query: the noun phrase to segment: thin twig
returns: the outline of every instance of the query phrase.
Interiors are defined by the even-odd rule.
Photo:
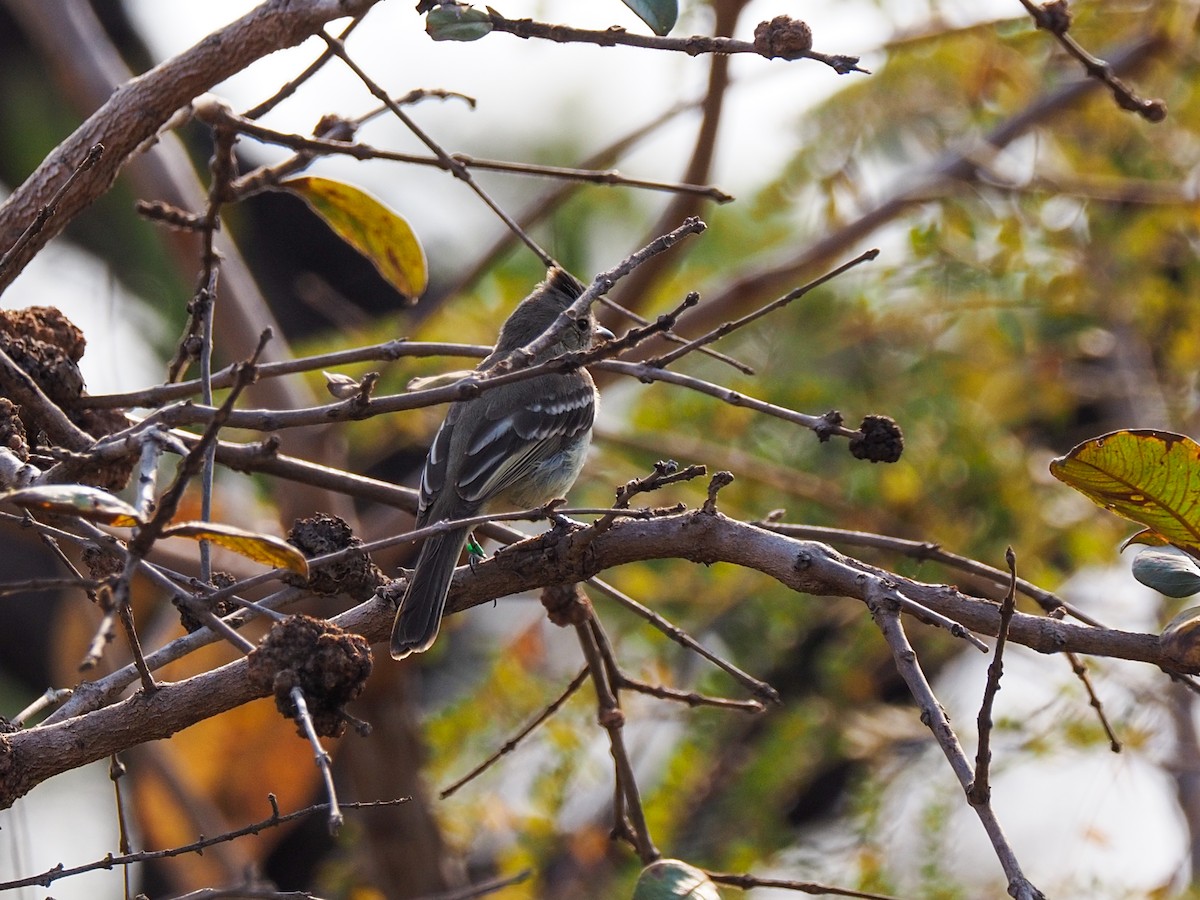
[[[419,358],[449,356],[480,358],[487,356],[492,350],[487,345],[412,341],[401,338],[355,348],[259,364],[256,373],[259,380],[338,367],[362,362],[395,361],[404,358]],[[78,398],[74,405],[81,408],[103,408],[154,407],[195,396],[201,392],[201,379],[192,379],[121,393],[88,395]],[[230,387],[234,382],[238,364],[234,363],[213,374],[211,380],[214,389]],[[109,436],[96,444],[100,446],[114,437]]]
[[[751,376],[756,374],[753,367],[724,353],[715,350],[709,347],[699,347],[699,352],[732,367],[743,374]],[[621,316],[635,322],[640,325],[645,326],[650,324],[650,320],[631,310],[606,295],[598,299],[599,304]],[[677,345],[683,345],[689,342],[673,331],[669,330],[661,333],[662,338]]]
[[[312,77],[333,57],[332,49],[326,48],[308,67],[297,76],[283,85],[270,97],[244,113],[244,117],[251,120],[260,118],[273,109],[283,101],[293,95],[297,89]],[[337,38],[343,42],[362,21],[363,17],[359,16],[352,19]]]
[[[440,791],[439,795],[440,799],[447,799],[465,785],[476,778],[497,762],[505,755],[512,752],[530,734],[559,710],[565,703],[582,685],[587,678],[589,670],[585,665],[558,697],[549,704],[513,737],[509,739],[495,752],[465,775]]]
[[[810,894],[827,895],[856,898],[864,900],[898,900],[894,896],[837,887],[819,883],[780,879],[764,878],[747,874],[724,873],[707,871],[706,876],[715,883],[728,885],[743,890],[750,890],[756,888],[776,888]]]
[[[610,527],[622,515],[622,511],[628,509],[631,499],[640,494],[654,491],[668,485],[687,481],[706,474],[706,468],[701,465],[688,466],[681,470],[674,459],[655,461],[652,473],[644,477],[632,479],[617,489],[612,511],[602,516],[596,521],[588,539],[589,541]]]
[[[617,139],[581,162],[579,168],[597,170],[611,167],[638,144],[683,114],[700,106],[701,100],[691,100],[678,103],[662,112],[653,119]],[[517,238],[509,232],[503,232],[478,258],[473,265],[464,268],[462,274],[445,288],[444,296],[456,296],[468,290],[510,253]],[[555,185],[552,189],[532,201],[518,220],[526,230],[547,219],[560,209],[577,192],[578,184],[568,182]]]
[[[724,323],[707,333],[666,354],[645,361],[647,365],[665,367],[685,355],[725,336],[779,309],[864,262],[876,259],[879,254],[879,249],[871,249],[820,277],[791,291],[774,301],[736,320]]]
[[[279,185],[282,179],[308,164],[315,155],[341,155],[360,160],[382,160],[437,168],[453,172],[453,164],[472,169],[606,186],[620,186],[676,194],[693,195],[724,204],[733,201],[733,196],[712,185],[673,182],[629,177],[612,168],[568,167],[474,157],[464,153],[447,153],[445,157],[420,155],[389,150],[361,142],[330,136],[310,136],[268,128],[235,113],[224,105],[213,103],[201,108],[205,120],[227,123],[241,133],[257,141],[286,147],[295,151],[296,156],[249,172],[234,181],[230,188],[237,197],[244,198]]]
[[[972,768],[946,715],[921,668],[917,655],[905,633],[898,605],[878,590],[871,590],[867,600],[872,616],[892,651],[897,669],[921,711],[921,720],[932,732],[964,790],[968,789],[974,777]],[[971,804],[985,830],[1008,879],[1010,895],[1017,900],[1045,900],[1044,895],[1025,877],[990,803]]]
[[[110,853],[102,859],[70,868],[60,864],[37,875],[0,883],[0,891],[33,886],[46,887],[58,880],[101,869],[110,870],[116,866],[125,866],[159,859],[172,858],[193,853],[202,854],[205,849],[243,837],[253,835],[328,808],[328,804],[314,804],[287,814],[280,814],[275,796],[269,793],[268,798],[272,808],[272,815],[264,819],[241,828],[211,837],[203,837],[192,843],[168,849],[142,851],[116,856]],[[409,802],[410,797],[390,800],[348,803],[342,808],[356,810],[390,807]]]
[[[977,719],[978,740],[974,776],[966,791],[967,798],[973,806],[989,804],[991,799],[990,772],[991,757],[990,738],[994,724],[992,714],[995,698],[1000,689],[1003,672],[1003,654],[1007,640],[1009,626],[1015,610],[1016,580],[1016,558],[1013,550],[1010,546],[1005,553],[1011,578],[1008,592],[1000,608],[1000,621],[993,658],[988,668],[983,697]]]
[[[114,788],[118,830],[118,847],[121,854],[126,855],[131,852],[127,815],[121,785],[121,779],[126,773],[126,768],[115,752],[110,758],[108,774]],[[123,867],[122,874],[126,899],[131,897],[130,871],[128,867]]]
[[[561,43],[591,43],[603,46],[624,45],[650,49],[683,52],[691,56],[710,53],[726,55],[748,53],[773,58],[770,51],[750,42],[724,37],[712,37],[700,35],[678,38],[645,35],[627,32],[623,28],[613,27],[599,31],[535,22],[529,19],[509,20],[489,8],[489,19],[493,30],[508,33],[523,38],[539,38]],[[795,53],[791,58],[806,58],[824,63],[840,75],[852,72],[869,73],[858,66],[859,57],[846,55],[829,55],[810,50]]]
[[[457,161],[412,120],[407,114],[348,54],[343,43],[323,30],[316,32],[326,43],[330,50],[344,62],[374,96],[378,98],[405,126],[415,136],[430,149],[454,176],[465,183],[504,223],[513,233],[518,235],[530,250],[547,266],[554,265],[554,259],[529,236],[513,218],[478,184],[465,166]]]
[[[599,578],[591,578],[586,582],[619,604],[647,621],[669,638],[701,656],[725,672],[749,690],[754,695],[774,704],[781,703],[780,695],[772,686],[750,675],[730,662],[709,650],[681,629],[660,615]]]
[[[249,360],[240,369],[241,377],[236,381],[227,397],[192,450],[182,460],[174,481],[162,497],[153,517],[137,529],[129,543],[124,569],[114,588],[114,603],[129,640],[131,651],[146,693],[153,693],[157,687],[144,658],[133,620],[130,598],[133,575],[173,517],[188,482],[200,469],[209,446],[213,444],[240,394],[253,380],[254,364],[270,336],[269,330],[260,336],[259,344]]]
[[[117,593],[114,602],[117,616],[124,629],[132,658],[141,679],[143,691],[146,695],[153,694],[157,689],[157,685],[144,657],[133,617],[128,586],[123,593]],[[118,584],[129,584],[137,562],[132,554],[128,557],[126,570]]]
[[[1147,121],[1154,123],[1163,121],[1167,114],[1166,103],[1160,99],[1146,99],[1139,96],[1114,73],[1112,65],[1088,52],[1069,33],[1071,18],[1067,0],[1055,0],[1039,5],[1027,0],[1019,0],[1039,28],[1049,31],[1070,55],[1081,63],[1087,75],[1108,87],[1119,107],[1136,113]]]
[[[95,593],[95,601],[102,612],[101,619],[94,630],[92,638],[85,653],[78,665],[79,672],[85,672],[95,667],[103,657],[105,647],[113,641],[116,635],[114,626],[117,613],[111,589],[106,586]]]
[[[48,688],[39,698],[19,712],[10,722],[20,729],[31,718],[49,707],[57,705],[72,696],[73,691],[67,688],[61,689]]]
[[[1005,583],[1009,577],[999,569],[973,559],[946,550],[934,542],[909,540],[875,533],[827,527],[763,521],[755,524],[767,530],[796,538],[827,541],[899,552],[918,560],[930,560],[977,576],[997,585]],[[1023,579],[1017,578],[1017,591],[1034,600],[1047,614],[1061,608],[1074,618],[1095,627],[1108,627],[1071,605],[1057,595]]]
[[[12,261],[32,239],[40,233],[46,224],[57,212],[59,204],[80,176],[95,166],[105,151],[103,144],[97,143],[92,145],[83,159],[54,193],[46,204],[40,207],[34,219],[11,246],[0,257],[0,278],[2,278]]]
[[[492,894],[504,889],[524,882],[530,878],[533,873],[529,870],[524,870],[512,876],[495,878],[469,887],[428,896],[427,900],[472,900]]]
[[[682,703],[692,707],[707,706],[730,709],[753,713],[761,713],[766,708],[762,702],[755,700],[738,700],[701,694],[696,692],[685,691],[640,681],[622,673],[617,673],[616,688],[629,690],[659,699]]]
[[[1095,711],[1102,727],[1110,743],[1110,750],[1115,753],[1121,753],[1122,745],[1106,715],[1101,701],[1095,690],[1088,673],[1086,665],[1077,654],[1067,651],[1063,654],[1068,661],[1073,672],[1082,684],[1089,698],[1089,704]]]
[[[327,824],[330,834],[336,836],[344,820],[338,801],[332,774],[332,761],[330,755],[321,744],[308,710],[303,690],[299,685],[294,685],[290,692],[290,697],[295,708],[295,719],[301,726],[314,751],[316,765],[321,773],[328,799],[328,809]]]
[[[520,361],[526,364],[553,344],[563,329],[573,327],[573,323],[588,314],[591,306],[599,296],[608,293],[619,280],[653,257],[668,250],[688,236],[702,233],[708,226],[697,217],[689,217],[680,226],[654,239],[610,269],[595,276],[590,284],[576,300],[558,315],[555,326],[550,328],[528,344],[512,352],[507,359],[498,364],[498,368],[504,369],[504,364],[515,365]]]
[[[618,819],[615,825],[618,834],[624,830],[625,818],[619,814],[622,805],[629,817],[630,837],[643,864],[648,864],[662,856],[654,845],[648,830],[633,769],[623,739],[624,715],[608,675],[608,670],[601,652],[600,637],[603,633],[593,611],[589,611],[585,620],[575,625],[576,633],[586,660],[590,676],[597,698],[599,723],[608,733],[615,769],[615,786],[623,802],[617,804]],[[577,585],[573,590],[580,592]]]
[[[0,584],[0,596],[46,591],[59,591],[78,588],[87,591],[93,591],[101,585],[100,581],[80,576],[71,577],[36,577],[17,582]]]

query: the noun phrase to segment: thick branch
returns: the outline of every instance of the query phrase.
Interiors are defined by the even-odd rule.
[[[299,43],[322,28],[330,20],[364,13],[378,0],[268,0],[246,15],[203,39],[197,45],[118,88],[77,130],[50,153],[34,173],[0,206],[0,251],[11,247],[96,143],[103,144],[106,152],[61,200],[56,215],[12,256],[0,278],[0,293],[11,283],[33,256],[73,218],[107,190],[130,157],[165,124],[176,110],[255,60]]]
[[[882,584],[982,634],[997,634],[1001,613],[996,603],[961,594],[952,587],[912,581],[842,555],[824,544],[787,538],[715,513],[691,512],[656,519],[619,521],[600,533],[584,528],[570,534],[552,533],[517,544],[475,568],[460,567],[452,585],[447,609],[457,612],[511,594],[546,585],[581,582],[612,566],[656,558],[683,558],[703,565],[723,561],[759,570],[800,593],[865,599]],[[0,736],[0,807],[4,809],[43,780],[136,744],[166,737],[187,726],[235,707],[259,696],[247,680],[244,659],[175,684],[164,684],[152,697],[139,694],[107,707],[56,723]],[[1175,671],[1185,668],[1165,652],[1157,636],[1088,627],[1017,613],[1010,623],[1009,640],[1046,653],[1069,651],[1141,661]],[[389,602],[376,598],[333,619],[339,626],[375,642],[388,639],[395,610]]]

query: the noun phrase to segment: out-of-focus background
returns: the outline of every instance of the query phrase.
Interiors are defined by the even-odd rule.
[[[1048,476],[1048,459],[1117,426],[1197,432],[1199,341],[1196,195],[1200,142],[1194,2],[1077,2],[1071,33],[1144,95],[1164,99],[1170,114],[1156,125],[1119,108],[1105,88],[1071,91],[1083,70],[1014,2],[684,2],[675,35],[727,31],[749,40],[757,23],[783,13],[808,21],[817,51],[860,55],[869,74],[838,75],[818,62],[713,57],[489,36],[471,43],[431,42],[411,2],[384,1],[346,38],[350,54],[393,95],[435,88],[473,97],[423,100],[410,114],[448,150],[482,158],[609,168],[649,181],[684,181],[687,169],[738,198],[726,205],[622,186],[576,185],[531,231],[552,254],[586,278],[694,212],[710,227],[613,293],[651,318],[698,290],[711,325],[743,314],[872,246],[882,255],[717,346],[757,370],[753,376],[693,355],[682,370],[804,413],[889,414],[905,428],[906,454],[896,465],[868,466],[791,425],[671,387],[607,380],[593,455],[571,502],[599,506],[663,456],[736,473],[720,500],[725,514],[869,531],[933,543],[1000,567],[1011,544],[1023,575],[1112,626],[1153,632],[1182,606],[1133,583],[1116,546],[1129,530]],[[663,851],[707,867],[922,897],[1002,896],[1003,875],[864,608],[855,601],[797,596],[757,573],[664,560],[607,573],[615,584],[777,688],[785,702],[757,716],[627,696],[627,726],[651,827]],[[403,667],[380,659],[358,713],[376,727],[370,739],[347,735],[334,746],[343,799],[370,800],[417,792],[408,811],[352,815],[337,842],[316,822],[133,872],[134,883],[156,898],[261,872],[281,888],[339,897],[408,897],[529,867],[535,875],[499,897],[629,897],[638,864],[610,840],[611,760],[586,690],[528,742],[446,802],[436,793],[499,746],[565,686],[580,664],[571,639],[548,624],[534,598],[510,598],[452,619],[434,651]],[[995,806],[1032,880],[1051,896],[1164,897],[1187,893],[1196,847],[1194,697],[1143,665],[1088,660],[1095,689],[1124,746],[1115,754],[1068,663],[1012,646],[997,710]],[[432,282],[411,308],[292,195],[264,193],[223,214],[232,280],[257,286],[292,353],[316,353],[400,337],[489,343],[508,310],[542,276],[538,262],[518,244],[487,256],[506,229],[460,182],[432,167],[321,158],[310,171],[368,189],[408,219],[425,248]],[[81,366],[92,394],[159,383],[199,270],[194,250],[132,212],[164,176],[136,165],[5,291],[0,307],[58,306],[89,341]],[[106,96],[105,77],[142,72],[252,8],[252,2],[0,2],[0,189],[18,184]],[[128,755],[134,847],[167,847],[267,816],[267,791],[293,809],[320,796],[310,750],[265,700]],[[118,845],[106,764],[48,781],[0,816],[0,880],[100,858]],[[0,596],[0,714],[12,715],[49,686],[71,686],[95,619],[79,593]],[[431,409],[285,438],[285,450],[410,486],[443,410]],[[633,617],[596,600],[627,670],[643,680],[728,696],[740,689]],[[921,657],[969,750],[987,659],[950,638],[913,626]],[[262,120],[279,131],[309,134],[323,114],[362,115],[378,104],[336,60]],[[219,479],[216,518],[277,535],[323,502],[244,475]],[[215,91],[237,111],[252,107],[302,71],[325,46],[314,40],[256,63]],[[501,13],[592,28],[646,29],[621,2],[516,2]],[[480,172],[476,177],[515,216],[540,208],[561,185],[546,179]],[[10,529],[0,568],[4,583],[56,571],[34,538]],[[425,359],[346,367],[344,374],[382,371],[381,393],[464,361]],[[907,575],[984,590],[964,575],[889,552],[844,548]],[[210,137],[194,123],[150,155],[176,153],[204,183]],[[365,503],[338,507],[365,539],[407,528],[403,515]],[[54,883],[54,897],[122,897],[121,873],[102,872]],[[425,152],[395,119],[382,115],[361,128],[359,140],[396,151]],[[152,646],[176,634],[175,614],[150,592],[138,599]],[[242,168],[283,158],[284,151],[241,139]],[[226,363],[254,339],[217,326]],[[703,486],[681,485],[653,501],[702,503]],[[297,396],[323,403],[318,375],[296,380]]]

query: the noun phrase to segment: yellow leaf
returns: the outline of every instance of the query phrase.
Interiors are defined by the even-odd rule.
[[[425,254],[417,237],[407,221],[368,193],[345,183],[313,176],[302,176],[282,182],[282,186],[304,199],[315,212],[323,218],[336,234],[362,254],[396,290],[407,298],[415,299],[421,295],[427,286],[428,275]]]
[[[205,540],[258,562],[278,568],[285,568],[307,577],[308,573],[307,560],[297,548],[276,537],[247,531],[223,524],[196,521],[180,523],[163,530],[163,537],[176,536],[190,538],[197,541]]]
[[[1200,445],[1183,435],[1155,430],[1125,430],[1103,435],[1080,444],[1064,456],[1051,460],[1050,471],[1055,477],[1079,491],[1096,503],[1115,513],[1145,526],[1171,544],[1200,558]],[[1144,536],[1140,536],[1143,543],[1151,543]]]
[[[145,522],[136,509],[116,496],[94,487],[75,484],[61,484],[22,489],[0,495],[0,501],[5,501],[24,508],[78,516],[88,520],[121,527],[135,527]]]

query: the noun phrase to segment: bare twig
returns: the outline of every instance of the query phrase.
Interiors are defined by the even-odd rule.
[[[120,781],[127,771],[125,767],[115,752],[110,758],[108,773],[109,779],[113,783],[118,827],[118,845],[121,855],[128,855],[131,851],[131,847],[125,805]],[[122,874],[124,883],[125,897],[131,897],[130,871],[128,867],[123,867]]]
[[[692,707],[706,706],[730,709],[753,713],[761,713],[765,708],[762,702],[755,700],[737,700],[700,694],[696,692],[684,691],[641,681],[619,672],[615,680],[617,689],[626,689],[664,700],[682,703]]]
[[[363,362],[394,361],[403,358],[421,358],[439,356],[458,356],[482,358],[492,351],[487,345],[409,341],[401,338],[366,346],[274,362],[258,364],[256,375],[260,380],[298,373],[310,372]],[[110,408],[153,407],[199,395],[202,386],[200,378],[186,381],[164,384],[125,393],[89,395],[78,398],[74,405],[83,408]],[[234,383],[237,363],[212,374],[211,382],[214,389],[228,387]]]
[[[688,353],[725,336],[788,304],[864,262],[873,260],[879,256],[879,249],[871,249],[820,277],[788,293],[776,300],[734,321],[726,322],[707,333],[666,354],[647,360],[645,364],[661,367],[667,366]]]
[[[843,888],[817,883],[782,879],[764,878],[747,874],[722,873],[709,871],[705,874],[715,883],[728,885],[743,890],[750,890],[756,888],[776,888],[810,894],[827,895],[856,898],[867,900],[897,900],[894,896]]]
[[[668,193],[695,195],[721,203],[732,202],[733,196],[715,186],[628,177],[614,168],[603,169],[558,166],[474,157],[464,153],[447,153],[445,157],[419,155],[384,149],[360,142],[327,135],[309,136],[280,131],[262,126],[218,103],[209,103],[201,108],[206,121],[225,123],[254,140],[286,147],[296,151],[296,156],[276,164],[249,172],[234,181],[231,187],[234,194],[243,198],[278,185],[283,178],[306,165],[317,155],[341,155],[360,160],[382,160],[437,168],[452,172],[455,164],[464,168],[609,186],[621,186]]]
[[[684,631],[655,612],[599,578],[590,578],[587,583],[612,599],[626,609],[645,619],[669,638],[701,656],[726,673],[756,696],[775,704],[782,702],[778,692],[770,685],[750,675],[727,660],[710,651]]]
[[[19,712],[10,722],[17,727],[23,727],[26,721],[49,707],[57,705],[70,697],[73,693],[71,689],[58,689],[48,688],[39,698]]]
[[[648,864],[661,856],[649,834],[634,773],[623,740],[624,715],[609,677],[609,668],[602,654],[601,645],[602,630],[594,614],[589,608],[585,620],[576,624],[575,628],[597,698],[599,723],[608,733],[615,769],[615,788],[620,800],[616,805],[617,820],[615,824],[615,833],[620,834],[626,832],[643,864]],[[586,605],[579,588],[575,585],[574,589]],[[628,823],[621,813],[622,807],[629,818]]]
[[[61,202],[81,175],[94,167],[104,153],[105,147],[100,143],[95,143],[88,151],[86,155],[59,187],[48,201],[38,211],[37,215],[16,240],[0,257],[0,280],[4,276],[12,260],[40,233],[47,223],[57,212]]]
[[[758,44],[729,38],[698,35],[682,38],[662,37],[630,33],[617,26],[599,31],[535,22],[529,19],[510,20],[489,9],[489,17],[493,30],[512,34],[522,38],[539,38],[562,43],[579,42],[608,46],[624,45],[652,49],[683,52],[691,56],[710,53],[728,55],[740,53],[750,53],[772,59],[776,54]],[[852,72],[869,73],[858,66],[859,57],[844,55],[828,55],[809,49],[795,54],[789,58],[806,58],[824,63],[840,75]]]
[[[617,282],[651,258],[669,249],[690,235],[702,233],[708,226],[697,217],[690,217],[673,230],[657,237],[610,269],[595,276],[590,284],[584,291],[567,309],[560,313],[556,325],[525,346],[513,352],[500,366],[506,362],[513,366],[519,359],[525,364],[553,344],[561,328],[573,327],[573,322],[587,315],[591,306],[599,296],[610,291]]]
[[[530,878],[532,874],[530,870],[524,870],[512,876],[494,878],[476,885],[430,896],[427,900],[472,900],[492,894],[511,886],[522,883]]]
[[[153,517],[137,529],[129,544],[124,569],[114,588],[114,605],[125,629],[136,664],[146,693],[153,693],[157,687],[143,656],[133,620],[130,596],[133,575],[173,517],[189,481],[201,468],[208,449],[216,440],[242,390],[253,381],[254,364],[270,336],[268,331],[261,335],[258,347],[250,360],[242,365],[239,378],[195,445],[181,463],[174,482],[162,497]]]
[[[72,589],[81,589],[87,591],[93,591],[101,585],[100,581],[83,577],[53,577],[31,578],[16,582],[0,584],[0,596],[45,591],[58,591]]]
[[[643,326],[650,325],[650,320],[629,309],[606,295],[598,299],[599,304],[621,316]],[[697,350],[703,354],[726,364],[746,375],[754,375],[755,371],[753,367],[730,356],[708,347],[701,347]],[[662,332],[662,337],[669,342],[679,345],[689,342],[672,330]],[[688,294],[689,297],[695,296],[699,300],[699,294]]]
[[[244,113],[244,117],[251,120],[260,118],[294,94],[296,90],[313,76],[328,62],[333,58],[333,51],[327,48],[306,69],[297,76],[284,84],[270,97]],[[352,19],[338,36],[338,40],[344,41],[358,26],[361,22],[363,17],[359,16]]]
[[[415,136],[430,149],[454,176],[465,183],[485,205],[493,211],[513,233],[518,235],[530,250],[547,266],[555,264],[553,258],[542,248],[520,226],[475,180],[465,165],[457,161],[449,154],[409,117],[407,113],[350,57],[341,41],[322,30],[317,33],[326,43],[329,49],[349,67],[370,92],[380,100],[405,126]]]
[[[594,523],[594,533],[598,533],[608,528],[620,515],[620,511],[628,508],[633,497],[654,491],[668,485],[690,480],[706,474],[705,466],[687,466],[681,470],[676,460],[659,460],[654,465],[654,471],[649,475],[628,481],[617,489],[612,512],[603,516]]]
[[[921,720],[932,732],[964,790],[968,789],[974,777],[971,766],[947,717],[922,670],[918,658],[905,633],[897,604],[877,593],[867,600],[873,618],[883,634],[894,656],[897,668],[921,711]],[[1009,882],[1009,894],[1017,900],[1045,900],[1044,896],[1024,875],[1014,853],[989,802],[971,803],[990,840]]]
[[[946,550],[934,542],[909,540],[875,533],[836,528],[764,521],[756,524],[767,530],[797,538],[826,541],[899,552],[918,560],[930,560],[968,573],[998,585],[1005,583],[1008,576],[1000,570],[981,562]],[[1037,602],[1045,612],[1050,613],[1061,608],[1074,618],[1089,625],[1102,628],[1106,626],[1070,604],[1055,594],[1023,579],[1017,578],[1017,591]]]
[[[299,685],[294,685],[289,694],[295,710],[294,717],[301,726],[314,751],[315,761],[323,780],[328,801],[327,825],[331,835],[337,835],[344,820],[338,801],[332,774],[332,761],[330,755],[321,744],[312,721],[302,689]]]
[[[497,762],[505,755],[512,752],[521,742],[559,710],[565,703],[582,685],[587,678],[589,671],[585,666],[558,696],[514,736],[506,741],[498,750],[462,777],[441,790],[439,797],[444,800],[480,775]]]
[[[636,145],[680,116],[700,105],[700,100],[691,100],[678,103],[665,110],[653,119],[619,138],[581,162],[579,167],[586,169],[603,169],[611,167]],[[506,231],[489,247],[481,253],[473,265],[466,267],[460,276],[446,287],[444,296],[457,296],[475,284],[513,249],[517,237]],[[531,202],[526,211],[518,220],[526,230],[547,219],[575,194],[578,183],[560,183]],[[678,221],[679,217],[674,217],[669,221]]]
[[[1077,654],[1068,651],[1063,654],[1068,661],[1073,672],[1082,684],[1089,698],[1089,705],[1094,709],[1109,742],[1111,751],[1115,753],[1121,752],[1122,746],[1104,710],[1103,705],[1092,684],[1086,665]]]
[[[1010,571],[1011,579],[1008,593],[1001,606],[999,631],[997,635],[993,659],[989,665],[983,697],[977,720],[978,740],[974,776],[966,790],[967,798],[973,806],[990,804],[991,790],[989,777],[991,760],[990,739],[993,726],[992,711],[1003,673],[1003,655],[1008,635],[1008,630],[1015,608],[1016,580],[1016,558],[1013,550],[1010,546],[1006,552],[1006,558]]]
[[[1118,105],[1123,109],[1134,112],[1146,120],[1155,123],[1163,121],[1168,113],[1164,100],[1142,98],[1114,73],[1112,65],[1088,52],[1069,34],[1071,15],[1067,0],[1051,0],[1040,5],[1028,0],[1019,0],[1039,27],[1051,33],[1069,54],[1081,63],[1087,75],[1108,87]]]
[[[268,798],[273,811],[269,817],[241,828],[218,835],[202,838],[192,843],[168,849],[143,851],[115,856],[110,854],[102,859],[69,868],[60,864],[37,875],[0,883],[0,891],[33,886],[47,887],[55,881],[100,869],[110,870],[117,865],[122,867],[153,860],[171,858],[194,853],[202,854],[205,849],[243,837],[258,834],[266,830],[307,816],[315,812],[328,809],[328,804],[315,804],[287,814],[280,814],[275,796],[269,793]],[[409,802],[409,798],[378,801],[347,803],[342,808],[355,810],[394,806]]]

